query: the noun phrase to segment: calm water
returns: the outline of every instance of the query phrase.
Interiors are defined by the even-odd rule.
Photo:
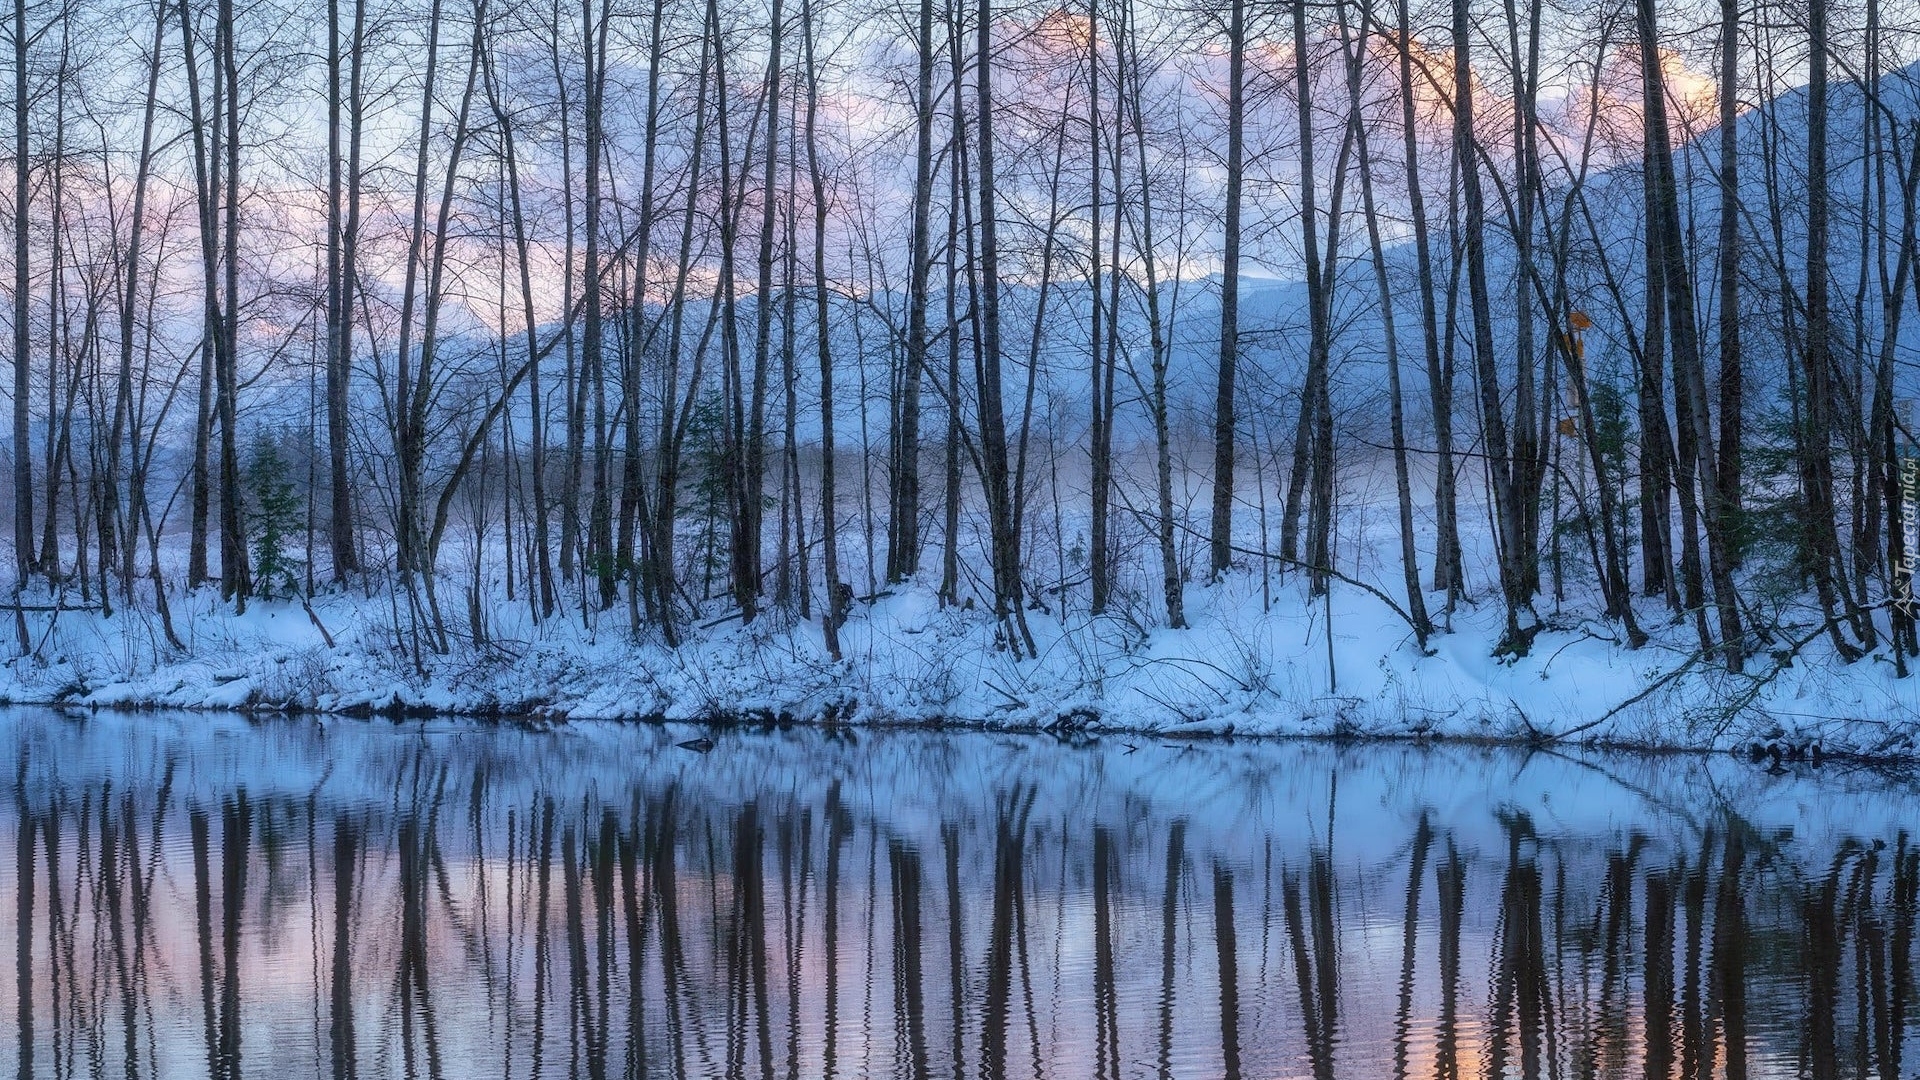
[[[971,733],[717,733],[711,754],[675,747],[695,731],[581,726],[538,731],[456,723],[262,722],[166,715],[82,719],[11,710],[0,715],[10,786],[0,806],[0,937],[17,951],[0,980],[0,1068],[35,1077],[908,1077],[1915,1077],[1920,1065],[1913,965],[1920,797],[1901,779],[1831,768],[1779,776],[1727,759],[1573,756],[1475,748],[1105,740],[1089,745]]]

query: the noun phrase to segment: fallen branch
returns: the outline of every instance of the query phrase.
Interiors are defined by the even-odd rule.
[[[311,604],[309,599],[302,597],[301,602],[303,609],[316,629],[320,632],[327,647],[332,649],[336,647],[334,638],[323,624]]]

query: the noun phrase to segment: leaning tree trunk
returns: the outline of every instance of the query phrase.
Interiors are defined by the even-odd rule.
[[[1413,510],[1398,347],[1392,293],[1374,193],[1368,135],[1362,109],[1362,56],[1372,30],[1370,10],[1363,6],[1356,49],[1343,18],[1340,27],[1345,53],[1351,129],[1356,147],[1363,210],[1381,314],[1382,340],[1388,377],[1390,424],[1401,540],[1401,558],[1409,615],[1419,648],[1424,650],[1432,630],[1421,585],[1414,531]]]

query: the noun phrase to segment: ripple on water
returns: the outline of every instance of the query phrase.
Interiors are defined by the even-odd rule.
[[[1912,971],[1920,800],[1904,781],[1860,774],[1771,776],[1722,758],[1567,757],[1476,748],[1237,742],[1155,753],[1003,736],[882,730],[849,742],[818,733],[713,732],[711,753],[666,752],[684,731],[577,724],[558,734],[498,725],[212,721],[166,714],[77,720],[12,709],[0,721],[20,782],[0,809],[0,939],[30,944],[0,985],[0,1052],[57,1074],[373,1076],[734,1075],[1011,1077],[1253,1076],[1646,1075],[1743,1050],[1749,1077],[1791,1076],[1821,1053],[1847,1078],[1916,1060],[1920,1020],[1887,1012],[1896,971]]]

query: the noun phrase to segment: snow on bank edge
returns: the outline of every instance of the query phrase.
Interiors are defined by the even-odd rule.
[[[690,720],[745,715],[907,722],[957,722],[1016,729],[1063,724],[1184,734],[1411,736],[1577,740],[1649,746],[1724,748],[1769,739],[1873,755],[1913,755],[1920,746],[1920,674],[1900,680],[1885,649],[1851,665],[1839,663],[1823,640],[1789,653],[1805,630],[1782,634],[1737,677],[1697,660],[1687,624],[1648,626],[1655,640],[1637,651],[1626,648],[1615,625],[1550,614],[1528,657],[1502,661],[1491,656],[1502,624],[1496,601],[1461,608],[1423,656],[1405,622],[1376,596],[1336,582],[1330,602],[1307,598],[1301,585],[1238,573],[1219,585],[1187,589],[1188,630],[1152,628],[1160,613],[1139,606],[1095,619],[1038,608],[1028,613],[1039,656],[1018,662],[996,644],[995,623],[986,611],[942,609],[927,582],[915,582],[856,608],[842,632],[843,660],[830,662],[818,625],[776,610],[745,627],[736,620],[706,624],[678,649],[628,635],[624,606],[584,618],[578,608],[536,624],[524,603],[490,605],[486,647],[457,637],[443,656],[419,645],[406,619],[384,601],[339,591],[315,598],[312,617],[297,603],[256,602],[238,617],[208,589],[175,601],[174,622],[186,648],[172,648],[151,611],[36,613],[29,618],[37,653],[0,669],[0,699],[21,704],[351,712],[393,709],[475,714],[542,714],[577,718]],[[1782,625],[1817,626],[1811,612],[1784,612]]]

